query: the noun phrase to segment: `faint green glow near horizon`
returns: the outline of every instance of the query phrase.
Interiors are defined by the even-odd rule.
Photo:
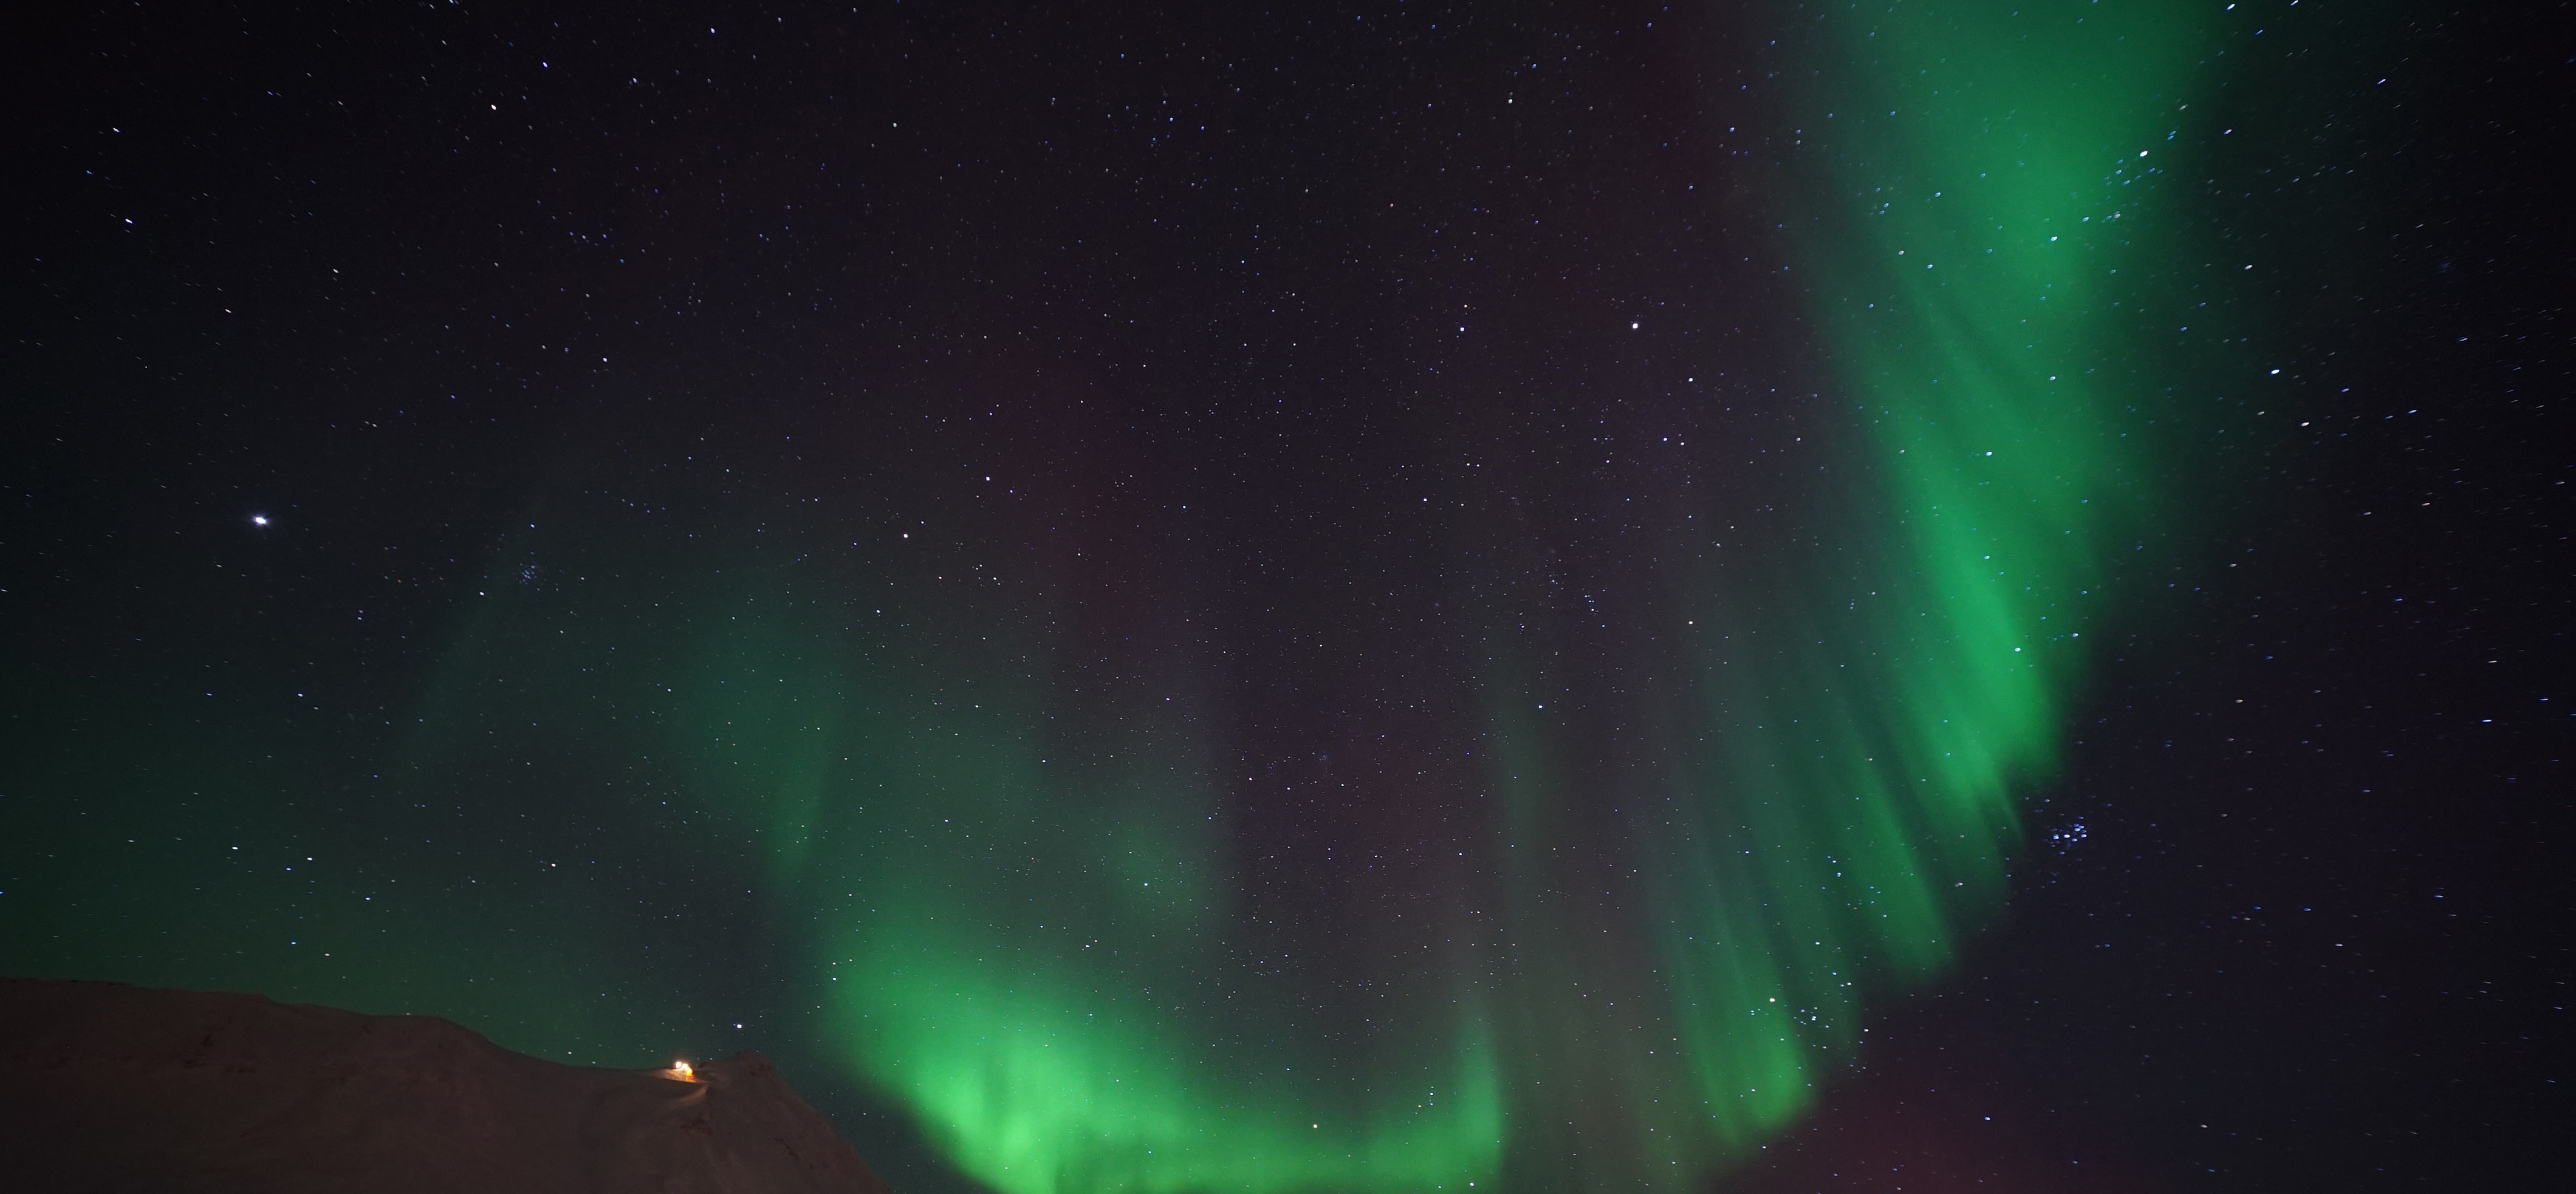
[[[1190,711],[1130,706],[1115,737],[1045,746],[1031,687],[1007,666],[966,668],[981,681],[957,683],[959,660],[899,662],[821,686],[802,660],[819,631],[789,621],[731,627],[699,648],[691,691],[730,694],[687,721],[781,731],[830,710],[841,723],[824,801],[806,799],[806,776],[792,768],[733,785],[729,814],[761,824],[773,858],[791,841],[800,865],[773,873],[774,896],[822,926],[805,942],[826,1002],[820,1021],[845,1062],[918,1116],[926,1133],[966,1174],[1012,1194],[1104,1190],[1437,1189],[1493,1179],[1502,1133],[1491,1031],[1469,995],[1444,1003],[1430,1039],[1373,1042],[1374,1063],[1355,1073],[1234,955],[1213,808],[1191,766]],[[743,760],[800,757],[766,742],[741,744]],[[738,767],[730,748],[704,760],[709,780]],[[964,702],[935,698],[941,688],[974,690]],[[1137,771],[1109,760],[1152,760]]]
[[[858,968],[845,1033],[855,1060],[916,1107],[966,1170],[1003,1190],[1426,1189],[1491,1178],[1502,1130],[1488,1044],[1474,1019],[1462,1022],[1453,1068],[1404,1097],[1340,1098],[1331,1076],[1298,1075],[1298,1054],[1275,1057],[1257,1069],[1221,1067],[1199,1059],[1206,1042],[1156,1013],[1149,992],[1104,991],[1100,974],[1053,957],[1033,966],[990,942],[880,970]],[[854,957],[919,954],[917,943],[907,939],[856,943]]]

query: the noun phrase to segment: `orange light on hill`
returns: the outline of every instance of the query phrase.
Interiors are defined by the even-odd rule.
[[[695,1082],[694,1070],[691,1064],[685,1060],[676,1060],[667,1072],[672,1077],[682,1081]]]

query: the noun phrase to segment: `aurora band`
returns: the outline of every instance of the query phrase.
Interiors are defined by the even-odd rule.
[[[1475,915],[1447,926],[1454,947],[1354,1043],[1307,1025],[1294,985],[1262,979],[1235,935],[1220,766],[1189,701],[1127,704],[1111,737],[1081,743],[1042,732],[1053,710],[1042,682],[988,684],[973,703],[931,701],[946,674],[1026,675],[1051,649],[1030,618],[997,621],[988,660],[893,656],[799,672],[798,697],[743,697],[703,714],[815,727],[777,740],[767,810],[771,895],[809,934],[828,1032],[858,1077],[905,1108],[963,1172],[1007,1194],[1594,1189],[1687,1185],[1742,1155],[1811,1105],[1821,1073],[1856,1047],[1870,996],[1937,974],[2004,897],[2025,798],[2056,766],[2058,721],[2085,680],[2089,643],[2123,608],[2115,559],[2174,506],[2154,444],[2124,412],[2190,387],[2211,358],[2148,343],[2134,312],[2186,286],[2166,263],[2187,260],[2170,170],[2189,155],[2211,17],[2195,6],[2021,2],[1780,10],[1783,50],[1809,89],[1786,96],[1771,187],[1790,266],[1846,419],[1845,467],[1795,498],[1802,518],[1667,598],[1685,681],[1671,700],[1631,711],[1669,746],[1623,794],[1659,810],[1651,828],[1604,828],[1571,731],[1542,707],[1549,653],[1494,632],[1483,662],[1483,796],[1493,804]],[[788,620],[731,631],[703,655],[711,675],[798,656],[805,630]],[[1633,875],[1634,892],[1603,904],[1566,896],[1605,866]]]

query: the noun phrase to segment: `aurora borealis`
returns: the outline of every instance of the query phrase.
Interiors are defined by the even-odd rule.
[[[126,222],[29,256],[18,380],[51,431],[20,444],[9,616],[0,957],[8,972],[209,988],[452,1018],[517,1050],[607,1066],[762,1048],[905,1190],[1109,1194],[1763,1189],[1802,1123],[1849,1124],[1892,1024],[1919,1043],[1936,1001],[2128,1007],[2092,920],[2167,903],[2199,933],[2218,890],[2351,872],[2217,820],[2341,818],[2389,764],[2310,759],[2331,716],[2233,779],[2179,781],[2160,707],[2245,712],[2232,635],[2308,598],[2242,589],[2276,549],[2405,531],[2282,529],[2353,503],[2315,477],[2378,475],[2320,431],[2430,405],[2358,363],[2404,314],[2351,248],[2432,202],[2368,173],[2403,105],[2341,76],[2404,77],[2412,19],[2390,6],[2075,3],[1342,9],[1181,17],[891,5],[716,19],[422,12],[328,31],[295,17],[157,16],[135,61],[176,81],[63,109],[62,205]],[[2216,1120],[2199,1074],[2116,1087],[2141,1186],[2218,1172],[2175,1125]],[[183,48],[237,26],[259,53],[227,66]],[[2356,935],[2322,929],[2259,950],[2304,959]],[[2343,725],[2391,724],[2358,680]],[[2150,879],[2166,855],[2217,860],[2209,874]]]

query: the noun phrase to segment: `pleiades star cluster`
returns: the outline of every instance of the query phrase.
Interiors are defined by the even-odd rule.
[[[2568,552],[2568,233],[2550,183],[2576,81],[2546,31],[2568,15],[2353,2],[1696,4],[508,6],[438,2],[372,6],[132,5],[15,16],[0,627],[0,968],[444,1016],[541,1057],[630,1068],[760,1048],[899,1189],[1002,1194],[2507,1188],[2563,1166]]]

